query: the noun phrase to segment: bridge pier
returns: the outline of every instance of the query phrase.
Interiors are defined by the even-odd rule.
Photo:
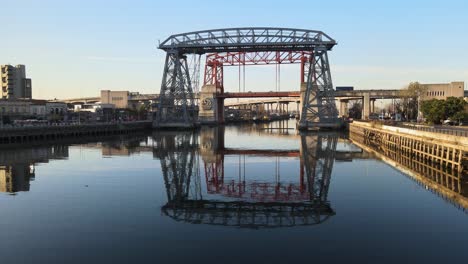
[[[199,112],[199,120],[200,124],[224,124],[224,98],[217,97],[217,94],[220,94],[221,90],[214,85],[205,85],[201,88],[200,95],[200,104],[201,106]]]
[[[369,93],[364,93],[363,96],[363,102],[362,115],[362,119],[364,120],[368,120],[370,115],[370,97]]]
[[[303,118],[302,115],[303,114],[302,111],[304,103],[304,99],[307,88],[307,84],[306,82],[302,82],[300,86],[300,98],[298,107],[298,111],[297,112],[299,116],[299,120]]]
[[[343,117],[343,116],[347,116],[348,114],[348,104],[349,100],[339,100],[340,104],[339,113],[339,115]]]

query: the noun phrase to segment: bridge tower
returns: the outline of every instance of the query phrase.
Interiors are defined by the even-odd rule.
[[[307,82],[301,84],[301,113],[298,127],[302,130],[325,128],[337,128],[341,126],[340,120],[338,118],[338,111],[335,102],[334,92],[330,70],[330,68],[327,51],[326,47],[316,47],[311,55],[307,60],[302,62],[301,68]]]
[[[204,83],[201,89],[200,94],[200,103],[199,120],[201,124],[219,124],[224,123],[224,99],[217,96],[224,93],[223,76],[223,66],[220,61],[216,60],[207,60],[205,66]]]
[[[187,63],[187,57],[183,54],[176,50],[171,50],[167,52],[162,81],[159,100],[158,109],[153,126],[156,127],[166,127],[173,128],[188,127],[186,128],[194,127],[197,117],[196,108],[189,70]]]

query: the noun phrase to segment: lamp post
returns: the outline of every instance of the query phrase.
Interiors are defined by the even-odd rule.
[[[382,120],[384,120],[384,100],[383,102],[384,98],[382,95],[381,107],[382,109],[382,115],[381,113],[382,117]]]
[[[417,103],[417,111],[418,111],[417,116],[417,120],[418,124],[420,122],[422,117],[421,118],[420,103],[420,92],[418,89],[417,96],[418,94]]]

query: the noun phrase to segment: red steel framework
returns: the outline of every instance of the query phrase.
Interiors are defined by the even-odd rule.
[[[237,180],[233,178],[226,180],[224,170],[224,158],[226,154],[231,155],[257,155],[273,157],[300,157],[299,151],[291,150],[278,151],[276,150],[246,150],[224,149],[216,159],[211,162],[205,162],[204,168],[208,194],[217,194],[231,198],[244,198],[260,202],[288,202],[303,201],[309,199],[311,191],[306,184],[304,174],[304,164],[301,159],[300,170],[299,184],[290,182],[267,182],[247,181],[239,179]]]
[[[208,54],[206,58],[204,80],[204,85],[214,85],[221,93],[224,93],[223,76],[223,66],[237,66],[260,65],[289,64],[301,63],[301,83],[306,82],[306,65],[313,56],[313,51],[265,51],[263,52],[234,52],[216,53]]]

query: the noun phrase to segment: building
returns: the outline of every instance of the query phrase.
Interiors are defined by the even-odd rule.
[[[104,111],[104,109],[115,109],[115,105],[111,104],[94,103],[92,104],[87,104],[79,105],[75,105],[74,111],[79,112],[77,111],[84,112],[99,113],[100,111]]]
[[[24,65],[11,66],[13,65],[1,65],[0,71],[1,75],[0,82],[2,90],[2,99],[21,99],[23,98],[28,99],[32,99],[32,88],[31,79],[26,78],[26,71]]]
[[[11,123],[15,120],[34,119],[64,120],[66,120],[68,111],[66,103],[61,102],[57,101],[35,100],[6,100],[0,99],[0,119],[0,123],[5,124]]]
[[[424,100],[436,99],[440,99],[444,100],[448,98],[449,97],[459,97],[463,98],[465,96],[464,87],[464,82],[450,82],[452,83],[438,84],[422,84],[422,86],[426,89],[427,89],[425,93],[427,93],[421,98]]]
[[[46,105],[47,101],[45,100],[31,100],[30,109],[30,113],[31,117],[33,117],[37,119],[44,119],[46,116]]]
[[[94,103],[94,104],[75,105],[74,111],[82,113],[85,112],[89,113],[91,115],[88,115],[88,119],[93,119],[96,121],[110,121],[114,119],[115,105],[111,104]]]
[[[9,119],[15,119],[27,116],[30,114],[30,108],[31,102],[27,101],[19,100],[0,100],[0,119],[4,119],[7,115]]]
[[[159,96],[158,94],[141,94],[137,92],[120,91],[101,90],[101,95],[100,102],[103,104],[114,104],[116,109],[128,109],[137,110],[143,105],[147,106],[152,104],[156,101]]]
[[[122,109],[130,108],[129,107],[129,100],[131,96],[131,93],[127,91],[118,91],[102,90],[101,93],[101,103],[104,104],[110,104],[115,105],[115,108]]]
[[[60,115],[62,116],[67,113],[68,107],[66,103],[58,101],[47,101],[45,105],[45,110],[48,115]]]

